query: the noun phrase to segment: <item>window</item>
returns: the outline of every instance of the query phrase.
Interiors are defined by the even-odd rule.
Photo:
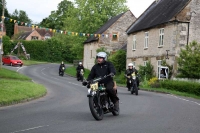
[[[31,36],[31,40],[38,40],[38,36]]]
[[[92,58],[92,49],[91,52],[90,58]]]
[[[134,35],[133,38],[133,45],[132,50],[136,50],[136,35]]]
[[[144,66],[148,65],[147,64],[147,61],[144,61]]]
[[[148,48],[149,38],[149,32],[145,32],[145,38],[144,47],[145,49]]]
[[[135,65],[136,67],[136,63],[134,62],[132,62],[134,67]]]
[[[159,31],[159,46],[163,46],[164,45],[163,41],[164,43],[164,28],[161,28]]]
[[[159,68],[161,65],[162,64],[162,60],[158,60],[157,62],[158,68],[158,78],[159,76]]]
[[[112,41],[118,41],[118,33],[117,32],[113,32],[112,36],[113,35],[112,37]]]

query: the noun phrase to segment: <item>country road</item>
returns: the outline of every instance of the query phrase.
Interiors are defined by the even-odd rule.
[[[114,116],[111,114],[105,114],[103,121],[96,121],[91,114],[89,109],[87,95],[87,88],[84,86],[74,78],[66,75],[63,77],[58,76],[58,70],[59,64],[44,64],[42,65],[25,66],[21,68],[16,67],[4,66],[5,67],[17,71],[26,75],[33,79],[34,82],[42,84],[46,87],[48,92],[46,96],[32,101],[15,105],[4,107],[0,107],[0,133],[200,133],[200,100],[189,98],[179,97],[167,94],[156,93],[139,90],[139,96],[132,95],[123,87],[118,87],[118,93],[120,100],[120,116]]]

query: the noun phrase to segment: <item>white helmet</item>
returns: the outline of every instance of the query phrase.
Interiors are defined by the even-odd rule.
[[[97,52],[96,58],[100,57],[105,59],[104,60],[108,59],[107,58],[107,54],[104,52],[99,52],[98,54]]]
[[[82,62],[79,62],[79,65],[82,65]]]
[[[134,67],[133,64],[134,63],[130,63],[129,62],[128,67],[130,66]]]

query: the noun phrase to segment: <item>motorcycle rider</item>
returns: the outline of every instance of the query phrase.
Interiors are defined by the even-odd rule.
[[[65,67],[65,65],[63,61],[62,61],[59,67],[59,75],[62,70],[62,67],[66,68]]]
[[[139,85],[139,80],[137,75],[138,73],[137,69],[135,69],[135,65],[134,67],[133,63],[129,63],[128,66],[128,68],[125,72],[125,77],[126,77],[130,76],[134,71],[135,73],[137,77],[136,76],[137,88]],[[129,80],[127,77],[127,85],[128,91],[130,91],[130,87]]]
[[[100,84],[104,84],[104,85],[109,96],[114,105],[114,109],[117,115],[119,115],[119,98],[118,98],[115,90],[113,89],[114,85],[113,77],[116,73],[115,69],[112,63],[106,61],[107,57],[107,54],[104,52],[99,52],[98,54],[97,52],[96,58],[97,64],[95,64],[92,68],[90,73],[87,79],[87,81],[89,81],[93,79],[98,77],[102,77],[109,74],[112,76],[109,76],[103,80],[98,83]],[[87,85],[87,82],[83,82],[83,85]]]
[[[85,70],[83,66],[81,61],[80,63],[79,61],[79,64],[76,69],[77,72],[76,75],[78,81],[80,78],[80,72],[82,68],[84,72]]]

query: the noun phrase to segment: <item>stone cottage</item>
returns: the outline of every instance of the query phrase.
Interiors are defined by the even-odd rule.
[[[14,29],[14,35],[20,34],[19,35],[18,39],[25,40],[45,40],[51,38],[53,36],[53,32],[50,31],[45,29],[46,28],[35,28],[24,26],[18,26],[18,25],[16,22]]]
[[[178,65],[177,62],[177,58],[180,52],[180,49],[185,47],[186,45],[194,40],[200,42],[200,0],[155,0],[144,12],[127,30],[128,37],[127,50],[127,64],[131,62],[138,68],[139,65],[146,65],[147,60],[148,62],[149,60],[154,67],[155,74],[158,75],[158,68],[161,64],[164,59],[168,63],[166,64],[173,65],[174,76],[177,72]]]
[[[130,10],[126,12],[118,15],[114,17],[109,20],[101,27],[94,33],[94,34],[98,35],[96,37],[94,36],[87,39],[84,43],[84,55],[83,64],[85,68],[90,69],[91,69],[94,64],[95,59],[96,55],[96,50],[101,47],[105,47],[109,53],[117,50],[121,48],[123,45],[127,44],[127,37],[126,30],[136,19],[136,18]]]

